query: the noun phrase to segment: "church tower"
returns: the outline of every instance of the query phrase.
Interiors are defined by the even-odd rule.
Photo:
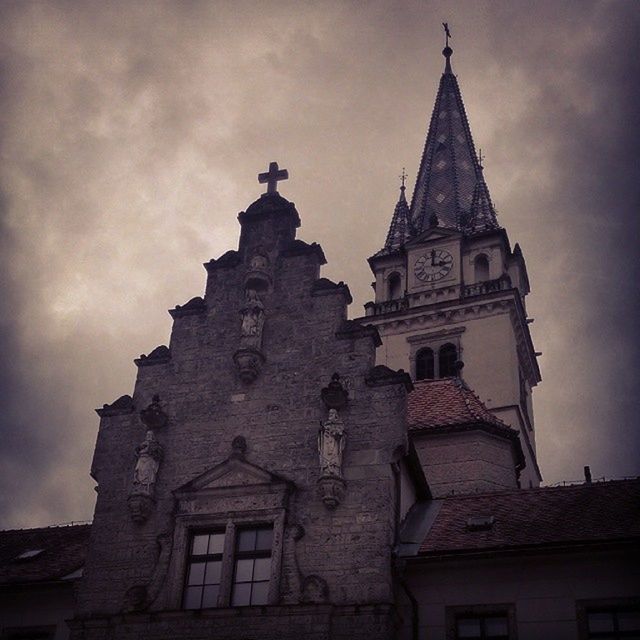
[[[452,49],[447,44],[443,51],[445,68],[440,81],[411,204],[406,203],[404,171],[399,196],[384,247],[368,260],[375,277],[375,300],[366,304],[364,321],[378,328],[383,344],[377,353],[377,363],[409,371],[419,390],[421,381],[453,380],[474,392],[495,417],[518,433],[524,460],[517,464],[515,483],[523,487],[538,486],[541,479],[536,457],[531,391],[541,378],[529,329],[525,299],[530,290],[524,258],[518,243],[512,248],[506,230],[500,226],[473,142],[458,82],[451,66]],[[460,491],[510,487],[512,480],[460,485]],[[433,383],[430,393],[438,395]]]

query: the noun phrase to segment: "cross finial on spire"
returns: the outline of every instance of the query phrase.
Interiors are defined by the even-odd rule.
[[[446,59],[445,74],[452,73],[450,62],[450,58],[453,52],[452,48],[449,45],[449,39],[452,38],[449,27],[447,21],[442,23],[445,33],[445,47],[442,52]]]
[[[446,40],[445,46],[448,47],[449,45],[449,38],[451,38],[452,37],[450,32],[449,27],[447,22],[443,22],[442,24],[445,32],[445,36]]]
[[[401,176],[399,176],[401,179],[401,190],[404,191],[406,187],[405,186],[405,181],[408,176],[407,176],[405,168],[403,167]]]
[[[264,195],[277,194],[277,182],[279,181],[288,179],[288,171],[285,169],[279,170],[278,163],[276,162],[270,162],[268,172],[258,174],[258,180],[260,184],[267,183],[267,193]]]

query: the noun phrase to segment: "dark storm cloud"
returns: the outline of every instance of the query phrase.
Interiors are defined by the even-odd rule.
[[[59,2],[4,2],[0,7],[0,131],[2,147],[1,274],[1,384],[0,517],[5,525],[29,525],[91,516],[93,493],[88,473],[98,420],[91,409],[131,391],[135,372],[130,359],[168,340],[170,322],[165,310],[202,292],[205,276],[199,264],[237,244],[236,214],[261,192],[254,175],[274,159],[290,170],[291,180],[280,190],[298,205],[303,219],[302,238],[321,242],[329,259],[326,276],[349,281],[356,300],[350,313],[356,317],[370,294],[367,258],[383,241],[395,200],[401,166],[415,176],[442,64],[440,22],[448,20],[453,29],[454,69],[459,77],[476,144],[485,150],[487,181],[511,240],[523,245],[533,289],[528,305],[545,380],[535,395],[541,466],[548,482],[579,477],[582,464],[592,464],[595,476],[637,473],[637,342],[637,197],[638,11],[636,3],[399,2],[343,3],[227,2]]]

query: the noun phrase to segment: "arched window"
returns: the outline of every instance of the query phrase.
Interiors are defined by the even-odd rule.
[[[416,354],[416,380],[433,379],[434,377],[434,354],[431,348],[423,348]]]
[[[438,360],[439,370],[439,378],[456,376],[457,372],[456,363],[458,359],[457,349],[455,345],[448,343],[440,347]]]
[[[489,270],[489,263],[486,255],[480,254],[475,258],[474,263],[474,274],[476,283],[488,281],[490,279]]]
[[[402,296],[402,282],[400,274],[396,273],[392,273],[388,279],[388,284],[389,300],[393,300],[398,299]]]

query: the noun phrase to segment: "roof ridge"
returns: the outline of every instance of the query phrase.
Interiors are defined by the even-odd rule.
[[[20,527],[8,529],[0,529],[0,533],[23,532],[27,532],[44,531],[56,529],[67,529],[88,527],[92,525],[92,520],[86,521],[74,521],[63,523],[57,523],[41,527]]]

